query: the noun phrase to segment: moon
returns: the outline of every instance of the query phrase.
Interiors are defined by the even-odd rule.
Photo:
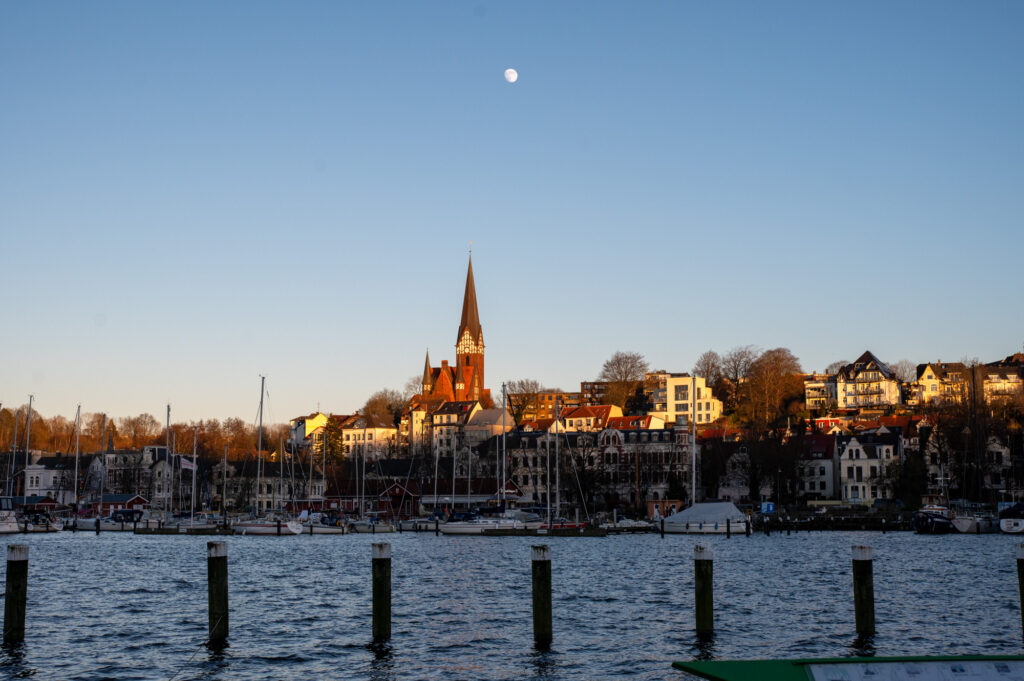
[[[518,78],[518,74],[516,70],[511,68],[505,69],[504,76],[505,80],[509,83],[515,83]]]

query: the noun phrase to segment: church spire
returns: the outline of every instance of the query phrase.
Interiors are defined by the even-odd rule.
[[[482,346],[482,330],[479,319],[473,274],[471,255],[467,273],[462,315],[456,344],[462,339],[467,331],[474,342]]]
[[[424,395],[432,389],[432,370],[429,357],[429,348],[426,353],[426,356],[424,372],[422,383]]]

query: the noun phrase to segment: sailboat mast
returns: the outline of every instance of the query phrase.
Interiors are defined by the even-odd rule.
[[[559,436],[559,396],[556,394],[555,403],[555,497],[556,501],[555,506],[555,517],[561,517],[560,506],[560,479]]]
[[[261,391],[259,407],[258,422],[258,443],[257,466],[257,485],[255,498],[256,502],[257,515],[260,514],[260,496],[262,480],[261,481],[262,465],[261,453],[262,447],[262,431],[263,409],[265,377],[261,375]]]
[[[7,496],[13,496],[13,489],[14,477],[16,474],[16,458],[18,447],[18,428],[20,419],[17,408],[14,413],[14,436],[11,454],[8,464],[7,489]]]
[[[77,512],[79,500],[78,493],[79,460],[80,450],[80,403],[76,409],[75,429],[75,469],[73,495],[75,512]]]
[[[194,426],[194,435],[192,459],[192,481],[190,497],[190,523],[194,521],[194,501],[196,490],[196,474],[197,468],[196,464],[197,446],[197,434],[198,428]]]
[[[171,405],[167,403],[166,411],[165,444],[167,455],[167,461],[171,466],[171,488],[170,492],[171,496],[170,503],[170,507],[173,513],[173,480],[174,476],[173,467],[173,462],[171,456],[172,451],[170,435],[170,419]]]
[[[506,448],[506,424],[507,400],[506,383],[502,382],[502,439],[501,443],[500,482],[500,488],[499,499],[503,511],[505,504],[505,492],[506,484],[505,477],[506,473],[505,468],[505,464],[507,455]]]
[[[283,435],[279,435],[279,445],[277,461],[279,470],[278,481],[278,485],[275,494],[281,492],[283,488],[283,469],[282,471],[283,463]]]
[[[696,462],[695,429],[696,391],[695,377],[691,377],[691,398],[690,403],[691,407],[690,430],[691,466],[691,506],[696,503]]]
[[[27,492],[27,469],[30,446],[31,424],[32,411],[33,395],[30,394],[29,408],[28,411],[26,429],[26,447],[23,472],[23,486],[22,484],[23,497],[22,504],[25,504]]]

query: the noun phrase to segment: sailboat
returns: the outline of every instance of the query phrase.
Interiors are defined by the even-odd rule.
[[[255,499],[256,503],[256,516],[249,520],[236,521],[233,525],[234,534],[247,535],[279,536],[296,535],[302,533],[302,526],[299,522],[286,519],[269,517],[264,513],[260,503],[261,490],[262,438],[263,401],[265,389],[265,377],[261,376],[261,391],[259,411],[258,430],[257,479]]]

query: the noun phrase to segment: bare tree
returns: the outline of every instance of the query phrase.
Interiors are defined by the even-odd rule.
[[[760,354],[760,352],[755,346],[749,345],[735,347],[722,357],[721,365],[723,377],[729,380],[735,384],[739,383],[740,379],[746,378],[753,364]]]
[[[898,379],[904,383],[910,383],[917,380],[916,364],[909,360],[903,359],[893,364],[889,365]]]
[[[825,369],[825,374],[837,374],[842,368],[851,363],[847,360],[840,360],[830,363]]]
[[[509,412],[517,426],[529,414],[537,412],[539,393],[545,391],[541,383],[533,379],[516,379],[505,384]]]
[[[699,357],[693,368],[693,374],[698,377],[704,377],[708,385],[714,387],[720,382],[723,373],[722,360],[718,353],[712,350],[708,350]]]
[[[421,393],[423,389],[423,379],[422,375],[412,375],[406,382],[403,387],[402,394],[403,398],[407,401],[412,398],[412,397]]]
[[[636,395],[637,391],[643,389],[643,384],[648,368],[648,364],[642,354],[638,353],[617,351],[610,359],[605,362],[597,379],[606,383],[605,399],[607,403],[623,407],[630,398]]]

